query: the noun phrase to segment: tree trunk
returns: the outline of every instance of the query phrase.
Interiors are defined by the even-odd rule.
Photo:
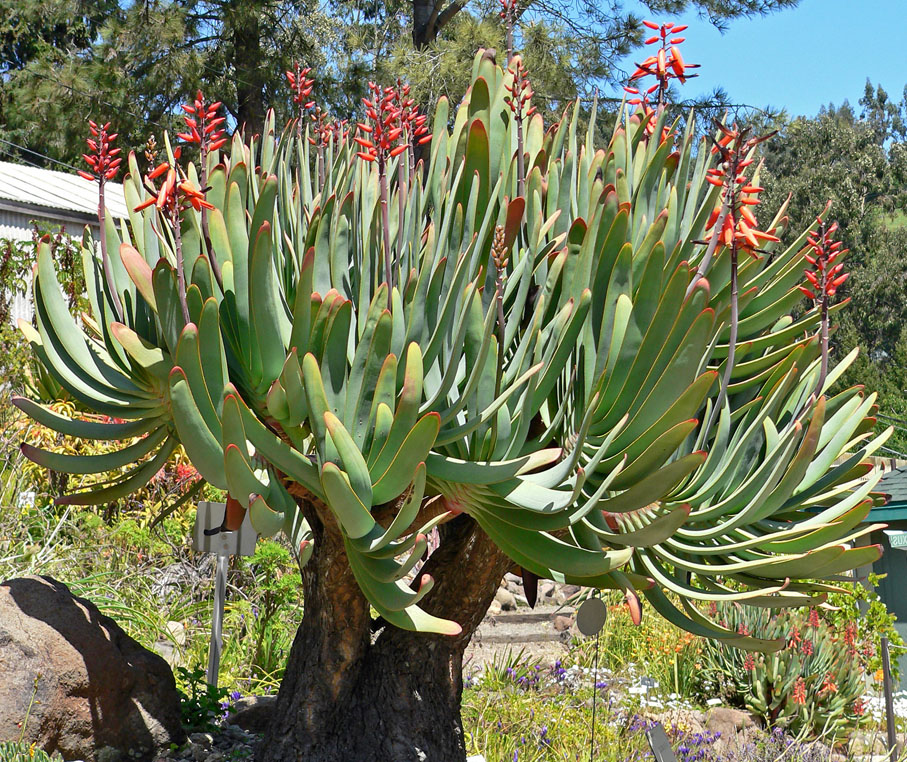
[[[303,503],[303,509],[315,532],[316,551],[303,571],[304,615],[294,643],[270,727],[257,758],[269,762],[390,762],[428,761],[451,762],[465,759],[465,741],[460,715],[462,688],[462,661],[465,648],[484,615],[509,562],[471,518],[462,515],[441,527],[441,542],[421,571],[433,575],[436,585],[423,602],[426,611],[455,620],[464,628],[461,635],[454,637],[407,632],[371,619],[368,605],[349,568],[336,528],[315,505]]]
[[[413,0],[412,27],[412,39],[414,47],[418,50],[426,48],[430,42],[434,39],[432,19],[435,7],[435,1],[431,0]]]
[[[235,0],[228,5],[224,15],[225,35],[230,42],[233,68],[236,76],[236,114],[238,126],[245,129],[246,136],[262,133],[265,115],[263,53],[261,45],[261,3]]]

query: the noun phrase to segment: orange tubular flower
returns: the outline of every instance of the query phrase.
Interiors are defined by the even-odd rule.
[[[687,79],[697,75],[690,74],[689,70],[698,68],[700,64],[689,64],[685,62],[678,47],[686,38],[674,36],[687,29],[687,25],[677,25],[670,23],[659,25],[650,21],[643,21],[644,26],[659,33],[644,40],[646,45],[659,45],[658,51],[637,64],[637,68],[630,77],[630,84],[649,76],[656,78],[656,84],[650,91],[658,90],[658,105],[663,104],[671,79],[677,79],[682,85]]]
[[[528,77],[529,72],[523,64],[521,59],[517,59],[516,63],[511,69],[514,78],[512,85],[505,85],[505,89],[509,92],[510,96],[505,96],[505,101],[516,118],[521,121],[533,116],[537,107],[528,105],[534,93]]]
[[[187,179],[180,180],[176,171],[168,162],[164,162],[148,173],[145,178],[145,187],[151,196],[136,207],[134,211],[140,211],[151,206],[155,206],[164,213],[180,212],[191,207],[198,211],[204,209],[214,209],[213,205],[206,201],[203,192],[197,188]],[[165,178],[159,188],[154,184],[154,180],[162,176]],[[174,153],[178,159],[178,154]]]
[[[188,114],[183,118],[187,128],[186,132],[178,133],[177,137],[188,143],[197,144],[204,155],[220,148],[227,142],[223,125],[227,118],[217,114],[223,103],[219,102],[206,104],[201,90],[199,90],[193,104],[184,104],[180,107]]]
[[[829,671],[825,676],[820,691],[821,692],[832,694],[838,692],[838,687],[832,675]]]
[[[793,702],[800,705],[805,705],[806,701],[806,685],[803,677],[798,677],[795,683],[792,696]]]
[[[850,250],[843,249],[843,242],[834,240],[834,235],[838,229],[837,221],[827,227],[819,216],[819,232],[807,239],[809,249],[803,254],[810,267],[803,271],[809,286],[800,286],[800,290],[809,298],[817,302],[823,297],[830,298],[835,296],[839,287],[848,279],[849,273],[843,272],[843,263],[835,261]]]
[[[109,133],[110,123],[108,122],[100,126],[89,119],[89,128],[93,137],[86,140],[91,153],[83,154],[83,158],[90,168],[91,172],[79,170],[78,174],[85,179],[94,182],[102,182],[106,180],[112,180],[116,175],[122,159],[116,156],[122,149],[111,147],[118,135]]]
[[[293,92],[293,101],[301,111],[310,109],[314,105],[314,101],[309,99],[313,89],[314,80],[307,75],[312,71],[311,67],[302,68],[298,62],[294,62],[294,66],[293,71],[286,71],[285,74],[288,81]]]
[[[706,237],[706,243],[717,235],[719,244],[730,248],[735,242],[738,251],[743,251],[757,259],[765,243],[779,241],[773,230],[762,231],[752,208],[760,204],[758,196],[765,189],[751,183],[744,173],[753,160],[745,158],[757,144],[769,138],[772,134],[756,138],[748,138],[734,126],[730,128],[716,122],[721,135],[713,141],[712,154],[720,154],[721,160],[718,166],[707,169],[706,178],[707,183],[727,189],[707,220],[706,230],[711,232]],[[729,212],[724,215],[721,231],[714,229],[726,204]]]

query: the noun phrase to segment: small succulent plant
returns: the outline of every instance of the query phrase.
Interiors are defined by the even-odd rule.
[[[865,691],[865,673],[862,657],[869,646],[861,641],[857,623],[851,622],[840,632],[835,631],[814,608],[807,613],[797,610],[772,611],[741,606],[720,605],[715,614],[730,628],[757,637],[784,640],[785,648],[770,654],[744,653],[709,641],[705,646],[705,681],[714,685],[731,701],[762,717],[768,726],[785,728],[795,734],[805,731],[808,736],[840,737],[846,735],[866,719],[867,713],[862,697]]]
[[[0,743],[0,762],[63,762],[63,758],[57,753],[50,755],[36,746],[34,743],[30,743],[23,741],[6,741]]]

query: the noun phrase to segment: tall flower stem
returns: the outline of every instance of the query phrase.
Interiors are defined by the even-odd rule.
[[[719,410],[727,397],[732,373],[734,367],[736,346],[738,337],[739,317],[738,271],[738,246],[736,240],[732,244],[730,254],[731,265],[730,282],[730,324],[728,354],[718,398],[716,402],[715,411]]]
[[[736,236],[731,239],[730,250],[730,318],[728,352],[724,371],[718,395],[706,428],[710,430],[716,421],[727,398],[734,365],[739,326],[739,304],[738,267],[739,245],[738,240]],[[739,162],[739,150],[732,152],[727,174],[728,178],[724,203],[709,246],[713,252],[724,226],[727,215],[731,216],[732,225],[736,228],[736,214],[738,206],[736,188],[736,179],[740,171]]]
[[[525,163],[524,146],[523,123],[522,117],[517,117],[517,157],[518,189],[518,196],[525,197]]]
[[[507,57],[507,64],[509,65],[513,57],[514,46],[513,31],[513,20],[512,13],[508,13],[506,21],[506,35]]]
[[[114,282],[108,251],[106,231],[105,177],[102,173],[98,179],[98,200],[98,217],[100,232],[100,244],[103,270],[106,284],[110,293],[116,315],[121,322],[124,317],[123,308]]]
[[[212,271],[219,287],[223,290],[223,279],[221,269],[217,258],[213,250],[209,233],[208,210],[206,207],[202,207],[200,212],[201,216],[201,228],[208,260],[211,265]],[[202,191],[207,188],[207,175],[208,153],[207,147],[203,141],[200,147],[200,165],[199,180]]]
[[[695,288],[699,280],[704,277],[710,266],[718,243],[718,236],[712,236],[707,248],[694,277],[691,281],[687,289],[685,296],[688,298]],[[731,188],[727,187],[725,191],[723,204],[715,226],[716,230],[722,230],[729,210],[729,202],[731,194]]]
[[[182,315],[186,324],[191,322],[186,296],[186,284],[184,266],[184,257],[182,247],[179,210],[179,205],[175,203],[170,206],[170,218],[171,228],[173,232],[176,257],[177,281]]]
[[[394,285],[389,221],[388,198],[388,188],[385,158],[383,154],[378,154],[379,191],[382,220],[382,228],[384,251],[385,280],[388,287],[388,309],[392,309],[392,290]]]
[[[821,356],[820,375],[817,384],[816,393],[817,397],[821,395],[828,372],[829,356],[829,297],[823,293],[820,304],[821,312],[820,342],[821,344]]]
[[[408,149],[398,156],[397,174],[398,178],[397,184],[398,206],[397,254],[398,258],[402,257],[404,248],[404,220],[408,193],[407,180],[407,159],[409,151]]]

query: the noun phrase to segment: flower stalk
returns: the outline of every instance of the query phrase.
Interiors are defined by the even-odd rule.
[[[834,240],[838,227],[837,221],[829,225],[822,219],[832,205],[829,200],[824,211],[817,218],[818,228],[816,234],[808,237],[809,253],[803,254],[809,266],[804,272],[808,284],[798,287],[820,311],[820,344],[821,358],[820,373],[815,393],[817,397],[821,394],[827,377],[829,360],[830,310],[831,302],[838,290],[849,277],[849,273],[843,272],[843,262],[836,261],[849,251],[843,248],[843,241]]]
[[[379,199],[381,207],[385,278],[388,285],[388,309],[392,303],[392,291],[396,283],[395,267],[402,252],[402,231],[406,194],[406,158],[400,158],[398,164],[398,188],[399,218],[396,258],[391,245],[389,217],[389,196],[388,167],[391,160],[414,150],[415,146],[428,143],[432,136],[426,132],[425,118],[417,113],[412,99],[408,97],[409,87],[401,84],[398,89],[391,87],[381,87],[373,82],[369,82],[370,97],[362,99],[366,110],[364,121],[357,124],[359,132],[354,138],[360,149],[356,155],[365,162],[377,164],[379,187]]]
[[[185,269],[181,237],[181,213],[190,207],[198,211],[215,208],[205,198],[204,193],[193,185],[178,166],[173,166],[168,162],[162,162],[145,176],[145,187],[151,196],[134,209],[140,211],[154,205],[169,222],[173,237],[179,298],[183,317],[186,323],[191,322],[186,297]],[[174,152],[174,161],[179,158],[181,151],[177,148]],[[155,184],[155,179],[164,178],[159,189]]]
[[[505,27],[505,35],[507,54],[506,64],[509,67],[514,56],[514,31],[517,14],[517,0],[499,0],[502,7],[500,15]]]
[[[86,140],[90,153],[82,155],[91,172],[79,170],[78,174],[83,178],[98,183],[98,215],[100,244],[103,271],[106,284],[119,320],[122,320],[124,315],[122,305],[115,284],[110,263],[107,242],[105,188],[106,182],[115,178],[122,160],[118,155],[122,149],[111,147],[118,135],[110,132],[110,121],[101,126],[89,119],[89,128],[92,136]]]
[[[217,113],[223,104],[219,102],[206,104],[202,91],[199,89],[193,104],[183,104],[182,109],[188,114],[184,118],[187,130],[182,133],[177,133],[177,137],[188,143],[197,145],[199,152],[199,180],[202,193],[206,192],[209,156],[226,144],[227,140],[224,125],[226,117]],[[212,250],[207,216],[208,206],[201,205],[201,226],[206,252],[218,285],[223,289],[223,281],[219,263]]]
[[[761,231],[752,208],[759,204],[758,196],[764,189],[751,183],[745,173],[753,161],[751,155],[756,146],[774,136],[774,132],[758,137],[748,137],[748,129],[738,130],[737,126],[728,127],[715,119],[719,137],[713,139],[712,153],[719,156],[718,165],[707,170],[706,181],[723,189],[721,204],[714,209],[705,228],[711,231],[707,240],[708,247],[693,283],[698,281],[719,244],[728,249],[730,260],[730,307],[728,352],[718,398],[710,416],[710,429],[727,397],[734,366],[739,327],[739,288],[738,275],[740,254],[745,253],[757,259],[763,252],[763,242],[779,242],[772,231]]]
[[[518,196],[525,197],[525,180],[526,176],[524,142],[524,121],[532,116],[536,111],[536,107],[529,104],[534,93],[528,77],[529,72],[523,64],[521,58],[516,58],[509,69],[513,77],[512,84],[505,84],[505,88],[510,94],[505,99],[513,115],[517,129],[517,176]]]

